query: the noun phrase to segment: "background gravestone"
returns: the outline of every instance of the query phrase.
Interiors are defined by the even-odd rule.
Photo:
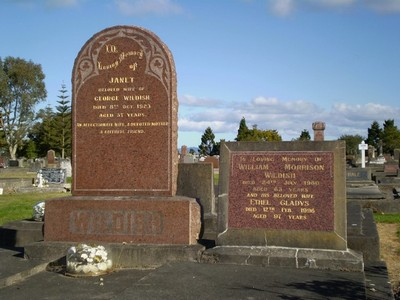
[[[48,168],[52,168],[56,167],[55,152],[54,150],[48,150],[46,158],[47,160],[47,166]]]
[[[152,33],[142,28],[127,26],[116,26],[104,30],[94,35],[82,48],[75,61],[72,78],[73,149],[73,176],[72,197],[53,199],[46,203],[45,241],[101,242],[138,244],[179,245],[196,245],[201,225],[199,205],[195,199],[176,195],[178,154],[177,149],[177,117],[176,74],[172,55],[164,43]],[[178,249],[182,253],[187,250]]]

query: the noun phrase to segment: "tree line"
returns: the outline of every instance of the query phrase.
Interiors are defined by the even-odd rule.
[[[33,158],[44,157],[49,149],[55,150],[58,156],[67,157],[71,155],[71,107],[68,99],[66,87],[62,83],[55,112],[50,106],[36,112],[35,107],[41,102],[45,101],[47,96],[44,80],[45,76],[40,65],[20,58],[8,57],[0,60],[0,143],[1,155],[8,156],[14,161],[17,157]]]
[[[18,157],[33,158],[44,157],[49,149],[56,150],[56,155],[63,158],[71,156],[71,142],[72,138],[71,123],[71,107],[65,84],[61,84],[60,92],[55,110],[50,106],[35,112],[36,105],[46,100],[47,94],[44,81],[45,76],[40,65],[20,58],[8,57],[4,59],[0,59],[0,147],[1,155],[8,155],[12,160]],[[355,155],[359,152],[358,145],[363,141],[377,149],[382,149],[384,153],[394,155],[394,149],[400,149],[400,132],[392,119],[384,121],[382,128],[377,121],[373,121],[366,137],[358,135],[343,135],[338,139],[346,141],[346,154]],[[256,124],[249,128],[244,117],[240,121],[235,141],[283,141],[277,130],[261,130]],[[201,143],[199,147],[199,155],[219,155],[220,142],[215,142],[215,136],[211,127],[207,127],[201,138]],[[296,140],[301,141],[311,141],[309,130],[304,129]]]
[[[394,149],[400,149],[400,131],[395,124],[393,119],[389,119],[384,121],[382,129],[377,121],[373,121],[368,131],[368,136],[364,137],[360,135],[342,135],[337,139],[346,141],[346,155],[359,155],[358,145],[363,141],[367,144],[374,147],[378,152],[382,148],[382,152],[394,156]],[[245,118],[243,117],[240,122],[236,138],[234,139],[237,141],[283,141],[277,130],[261,130],[257,128],[257,125],[253,125],[251,129],[248,128]],[[206,156],[219,155],[220,142],[214,142],[215,136],[210,126],[205,131],[201,138],[201,143],[199,146],[199,155]],[[311,141],[311,136],[308,130],[303,129],[298,138],[291,140],[294,141]]]

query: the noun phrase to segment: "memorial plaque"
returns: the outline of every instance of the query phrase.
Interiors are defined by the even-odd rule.
[[[48,183],[53,183],[62,184],[66,182],[66,171],[65,169],[57,168],[42,168],[40,171],[42,175],[44,180]]]
[[[229,195],[229,227],[236,228],[258,228],[333,231],[334,198],[333,189],[333,152],[274,152],[266,151],[264,152],[240,152],[231,154],[231,165]]]
[[[119,26],[106,29],[93,36],[82,48],[75,61],[72,80],[73,118],[73,187],[72,191],[74,195],[153,195],[172,196],[176,193],[177,156],[177,115],[176,76],[172,55],[164,43],[152,33],[142,28],[126,26]]]
[[[269,143],[247,142],[227,142],[221,144],[219,197],[218,206],[218,245],[237,246],[278,246],[343,250],[347,249],[346,232],[346,221],[345,146],[344,142],[273,142]]]
[[[346,177],[347,181],[371,181],[371,169],[363,168],[352,168],[346,170]]]

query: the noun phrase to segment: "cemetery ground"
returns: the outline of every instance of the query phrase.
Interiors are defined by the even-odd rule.
[[[380,252],[382,259],[386,262],[388,270],[390,282],[395,296],[400,297],[400,214],[395,215],[375,215],[379,234],[380,242]]]
[[[394,299],[398,299],[400,292],[400,214],[381,214],[377,213],[375,216],[375,221],[376,221],[380,238],[380,245],[381,257],[387,264],[390,281],[396,298]],[[70,195],[70,193],[41,193],[36,192],[32,193],[21,194],[15,193],[5,194],[0,196],[0,226],[9,222],[24,219],[30,219],[32,215],[32,206],[38,202],[51,198]]]

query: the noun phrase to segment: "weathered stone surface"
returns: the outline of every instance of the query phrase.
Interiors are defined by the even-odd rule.
[[[142,28],[127,26],[116,26],[97,33],[83,46],[75,61],[72,80],[73,138],[73,182],[72,191],[73,195],[118,195],[122,196],[139,195],[154,195],[171,196],[175,195],[178,157],[177,150],[177,114],[178,104],[176,92],[176,73],[172,56],[168,48],[156,35]]]
[[[202,262],[213,263],[266,266],[267,267],[274,266],[305,269],[305,268],[316,269],[322,269],[341,270],[361,272],[364,267],[362,257],[363,255],[350,250],[344,251],[332,251],[324,249],[308,249],[280,247],[255,247],[245,246],[241,247],[223,246],[220,246],[206,250],[202,257]]]
[[[180,163],[178,170],[178,180],[177,195],[180,195],[198,199],[200,202],[204,214],[215,214],[215,201],[214,188],[213,171],[213,167],[211,163],[193,163],[189,164],[185,163]]]
[[[200,208],[194,199],[183,197],[121,197],[117,199],[113,197],[73,196],[46,201],[45,241],[96,242],[122,242],[138,244],[196,244],[200,230]]]
[[[372,180],[371,169],[369,168],[351,168],[346,170],[346,180],[349,181],[370,181]]]
[[[124,268],[157,268],[164,264],[172,262],[183,261],[196,262],[200,260],[204,247],[198,244],[194,245],[142,245],[115,243],[108,243],[107,246],[113,259],[113,266],[115,269]],[[76,243],[68,242],[46,242],[34,243],[27,245],[24,252],[26,258],[45,261],[60,260],[54,263],[56,266],[66,264],[60,258],[64,257],[68,249]]]
[[[0,227],[0,246],[7,247],[22,247],[28,244],[39,241],[43,240],[43,222],[34,221],[30,220],[19,220],[17,221],[13,221],[5,224]]]

